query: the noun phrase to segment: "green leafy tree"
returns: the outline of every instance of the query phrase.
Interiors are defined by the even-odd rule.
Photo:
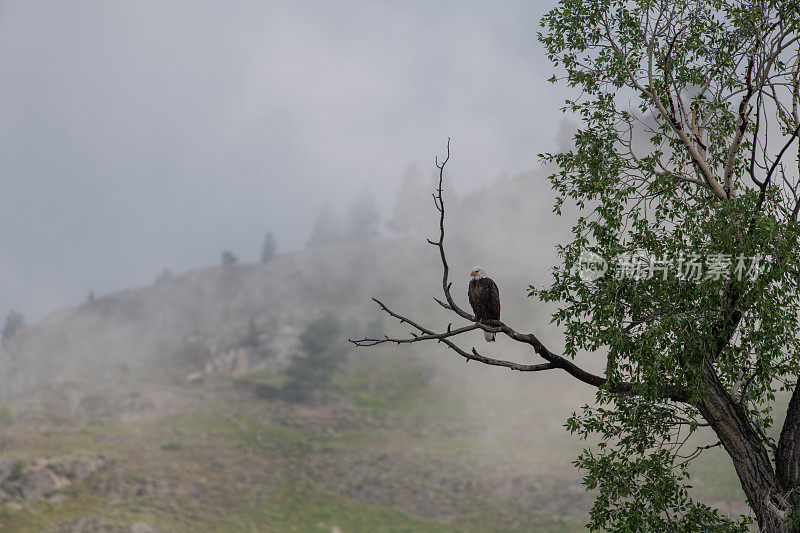
[[[300,351],[292,359],[286,370],[287,381],[281,391],[281,396],[292,401],[305,401],[330,389],[332,376],[345,360],[347,353],[347,345],[343,342],[341,322],[334,314],[327,314],[309,324],[300,336]]]
[[[5,426],[10,426],[14,424],[16,420],[15,414],[10,404],[6,402],[2,402],[0,405],[0,425]]]
[[[500,321],[477,322],[451,298],[444,244],[443,172],[449,156],[439,166],[440,238],[437,242],[444,268],[442,305],[466,320],[468,325],[439,333],[380,304],[384,311],[420,330],[413,338],[355,340],[361,346],[392,342],[441,341],[464,358],[526,372],[562,371],[597,390],[596,403],[571,416],[567,428],[582,439],[593,434],[599,443],[582,451],[575,463],[585,471],[584,484],[597,494],[588,525],[594,531],[747,531],[748,517],[729,517],[688,495],[689,462],[706,448],[719,447],[729,455],[759,527],[766,532],[800,532],[800,323],[798,136],[800,129],[800,8],[796,2],[740,1],[563,0],[543,18],[540,39],[560,73],[551,79],[575,89],[564,109],[582,120],[570,150],[542,157],[558,169],[551,179],[556,194],[555,211],[570,203],[580,210],[571,241],[558,247],[564,263],[554,268],[552,286],[530,289],[530,295],[559,305],[553,318],[565,335],[565,353],[554,354],[532,333],[522,333]],[[528,365],[497,359],[459,347],[456,336],[475,329],[492,329],[528,346],[545,361]],[[605,358],[604,373],[590,373],[573,362],[582,353]],[[788,405],[775,400],[778,391],[789,393]]]

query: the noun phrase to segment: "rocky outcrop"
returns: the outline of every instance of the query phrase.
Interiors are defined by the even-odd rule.
[[[273,361],[264,358],[262,354],[249,348],[241,347],[235,347],[214,355],[207,361],[202,369],[192,372],[185,377],[186,383],[196,383],[201,382],[207,376],[218,374],[234,377],[240,377],[269,367]]]
[[[93,472],[106,464],[106,457],[102,455],[90,457],[61,457],[49,459],[40,458],[27,460],[8,458],[0,458],[0,502],[7,503],[23,501],[30,502],[55,496],[59,491],[87,477]]]

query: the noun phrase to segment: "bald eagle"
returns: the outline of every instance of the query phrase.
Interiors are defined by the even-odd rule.
[[[471,281],[469,282],[468,295],[469,301],[477,319],[480,323],[485,320],[500,320],[500,303],[498,287],[492,279],[488,278],[484,270],[479,267],[475,267],[471,272]],[[495,332],[484,331],[485,339],[489,342],[495,341]]]

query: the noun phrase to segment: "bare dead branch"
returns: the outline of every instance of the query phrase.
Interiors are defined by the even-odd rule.
[[[387,336],[380,338],[367,338],[355,340],[347,339],[359,346],[373,346],[386,343],[405,344],[431,340],[439,340],[450,337],[459,335],[468,331],[472,331],[480,328],[478,324],[474,324],[453,330],[448,326],[446,333],[438,333],[419,335],[411,333],[412,338],[391,338]],[[388,312],[388,308],[381,302],[377,299],[373,298],[381,307],[384,311]],[[409,320],[402,318],[402,322],[409,323]],[[396,317],[399,317],[399,315],[391,314]]]
[[[466,359],[494,366],[501,366],[520,371],[539,371],[557,369],[563,370],[578,380],[595,387],[605,387],[609,392],[617,394],[639,394],[639,387],[633,382],[611,382],[605,377],[594,374],[581,368],[570,360],[552,352],[532,333],[521,333],[499,320],[485,320],[479,323],[476,317],[459,307],[451,295],[452,284],[449,280],[449,267],[444,246],[445,230],[445,205],[443,197],[444,171],[450,157],[450,139],[448,138],[447,155],[440,164],[437,156],[435,162],[439,172],[438,185],[434,196],[435,204],[439,213],[439,241],[427,240],[438,248],[442,264],[442,285],[445,301],[433,298],[439,305],[455,313],[473,324],[452,330],[450,325],[445,333],[438,333],[419,324],[411,318],[399,314],[377,299],[373,298],[383,311],[403,323],[411,326],[423,334],[405,338],[357,339],[349,341],[357,346],[364,347],[387,343],[404,344],[426,341],[441,342]],[[484,356],[478,353],[474,347],[468,352],[452,342],[451,338],[475,329],[479,329],[504,334],[513,340],[531,346],[534,352],[544,359],[546,363],[526,365]],[[657,393],[660,398],[677,402],[689,402],[689,395],[687,389],[668,385]]]
[[[472,322],[477,322],[474,316],[460,308],[455,302],[450,293],[451,284],[448,280],[449,274],[449,266],[447,260],[444,246],[445,230],[445,207],[443,197],[443,191],[444,173],[446,165],[450,159],[450,138],[448,138],[446,148],[446,156],[440,165],[437,155],[435,163],[439,171],[438,182],[435,197],[437,208],[440,214],[439,221],[439,229],[440,233],[438,242],[428,239],[428,242],[438,248],[443,268],[442,288],[447,302],[446,308],[453,311],[463,318]],[[445,306],[442,302],[439,304]]]
[[[472,325],[443,333],[436,333],[412,320],[393,311],[378,299],[373,298],[383,311],[404,323],[409,324],[425,335],[408,338],[398,339],[386,337],[382,339],[347,339],[358,347],[366,347],[386,343],[394,343],[399,344],[416,342],[428,340],[436,340],[443,343],[467,360],[473,360],[487,365],[504,367],[514,370],[525,372],[531,372],[547,370],[554,368],[553,364],[547,363],[529,365],[483,356],[474,347],[468,352],[449,340],[450,337],[480,328],[480,324],[476,323]]]

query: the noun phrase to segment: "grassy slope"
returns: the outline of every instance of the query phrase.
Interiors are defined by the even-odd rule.
[[[82,516],[99,516],[116,525],[143,522],[172,531],[330,531],[334,525],[344,531],[581,531],[581,523],[563,516],[551,516],[547,507],[540,513],[490,483],[506,478],[517,466],[508,464],[530,454],[542,454],[555,443],[551,434],[532,435],[516,441],[499,437],[506,432],[488,433],[482,427],[509,398],[480,403],[480,409],[465,411],[463,400],[443,383],[423,384],[414,364],[389,373],[350,371],[337,378],[342,392],[317,405],[299,405],[255,398],[253,382],[275,382],[276,376],[266,371],[237,382],[223,378],[199,387],[171,387],[173,394],[188,397],[186,412],[164,416],[156,412],[137,421],[122,422],[118,412],[90,420],[80,415],[47,418],[42,412],[18,412],[20,421],[6,431],[7,444],[3,454],[14,458],[106,452],[112,463],[83,482],[67,490],[68,500],[59,504],[40,502],[21,510],[0,512],[0,524],[14,531],[48,531]],[[166,492],[116,500],[108,497],[106,489],[112,479],[149,485],[165,480]],[[532,495],[549,487],[525,488]],[[570,453],[558,453],[562,462],[568,462]]]
[[[447,357],[436,372],[401,350],[357,357],[335,380],[338,391],[317,404],[297,404],[257,398],[259,384],[279,385],[283,377],[268,370],[237,379],[220,377],[192,386],[132,381],[99,392],[86,383],[82,395],[107,395],[110,406],[133,389],[147,397],[151,392],[168,390],[179,410],[157,406],[131,416],[111,409],[102,416],[88,416],[79,410],[59,415],[14,402],[18,422],[5,430],[5,457],[33,457],[106,453],[111,464],[67,491],[68,499],[60,504],[40,502],[18,511],[0,511],[0,524],[12,531],[51,531],[80,517],[99,517],[119,525],[143,522],[171,531],[330,531],[335,525],[342,531],[581,531],[592,499],[579,485],[579,474],[570,465],[580,446],[560,426],[570,409],[592,398],[572,395],[557,378],[533,381],[527,376],[461,363]],[[697,467],[697,493],[735,511],[742,498],[726,458],[718,453],[702,458]],[[107,487],[128,483],[146,488],[141,496],[116,498]],[[426,354],[423,361],[438,360],[439,353]]]
[[[104,452],[112,458],[109,465],[67,491],[68,499],[60,504],[40,502],[21,510],[0,512],[0,523],[13,531],[48,531],[81,517],[102,517],[112,524],[146,523],[172,531],[330,531],[335,525],[342,531],[532,531],[581,532],[591,498],[577,484],[580,475],[568,466],[580,445],[563,433],[555,416],[577,399],[560,396],[561,383],[540,383],[535,395],[525,389],[526,382],[509,373],[497,373],[492,380],[466,369],[455,377],[424,379],[422,367],[389,355],[390,371],[368,364],[354,365],[337,377],[340,391],[324,402],[308,406],[256,398],[256,384],[280,382],[280,376],[265,371],[237,381],[221,378],[201,386],[169,386],[173,394],[185,398],[185,410],[176,414],[159,413],[157,409],[136,421],[122,422],[118,412],[90,420],[80,415],[48,419],[41,413],[19,412],[20,422],[6,430],[5,455],[19,458]],[[710,456],[701,463],[699,490],[723,503],[740,498],[724,457]],[[164,481],[166,488],[162,495],[147,491],[139,497],[110,498],[106,487],[114,480],[150,486]]]

